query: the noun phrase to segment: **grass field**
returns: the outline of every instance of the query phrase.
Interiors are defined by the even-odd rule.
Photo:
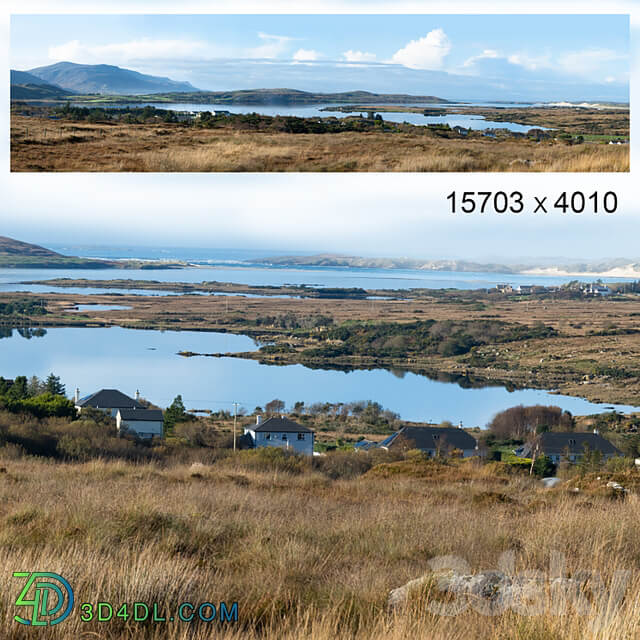
[[[442,464],[412,460],[379,464],[363,475],[335,480],[304,465],[289,472],[257,463],[251,452],[205,465],[138,465],[121,462],[56,463],[9,456],[2,450],[0,555],[2,592],[0,617],[4,639],[33,638],[33,631],[13,621],[14,614],[25,614],[13,604],[23,583],[11,576],[14,571],[53,571],[68,579],[74,590],[76,602],[158,602],[162,612],[173,613],[180,602],[238,602],[237,624],[140,623],[116,621],[81,623],[78,608],[60,626],[39,630],[38,638],[162,639],[247,638],[307,639],[431,638],[435,640],[533,640],[632,639],[640,632],[639,518],[640,502],[633,491],[625,501],[613,500],[602,487],[611,474],[568,481],[558,488],[546,491],[528,476],[506,475],[499,464],[480,466],[471,461]],[[430,613],[426,606],[439,597],[433,592],[392,613],[386,606],[388,591],[424,574],[432,558],[454,554],[469,563],[472,573],[497,568],[501,553],[514,552],[514,572],[538,571],[548,579],[551,551],[564,554],[566,577],[592,571],[586,597],[591,604],[586,613],[545,599],[537,615],[522,614],[512,608],[491,617],[471,609],[451,618]],[[615,570],[632,570],[619,604],[611,591]],[[628,472],[614,476],[633,488],[637,478]],[[600,579],[605,593],[594,597]]]
[[[205,129],[163,124],[96,124],[11,115],[11,171],[235,172],[310,171],[317,172],[467,172],[471,171],[560,172],[629,172],[629,145],[610,145],[591,143],[569,146],[553,140],[538,142],[523,139],[445,138],[424,133],[371,131],[318,134],[298,134],[235,130],[227,128]]]

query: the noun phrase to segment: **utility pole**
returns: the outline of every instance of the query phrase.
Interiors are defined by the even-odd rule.
[[[233,450],[235,453],[236,449],[236,436],[237,414],[237,410],[238,404],[237,402],[233,402],[234,406],[234,418],[233,439]]]

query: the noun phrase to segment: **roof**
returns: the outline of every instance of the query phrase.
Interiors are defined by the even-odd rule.
[[[477,445],[475,438],[462,429],[458,428],[430,427],[404,427],[381,443],[381,446],[393,446],[402,443],[406,444],[410,443],[412,448],[427,450],[436,450],[441,447],[451,447],[462,450],[475,449]]]
[[[109,408],[113,409],[118,408],[129,408],[144,409],[144,406],[132,398],[115,389],[103,389],[95,393],[84,397],[78,401],[77,406],[82,407],[91,407],[104,409]]]
[[[567,451],[571,454],[584,454],[586,445],[592,451],[597,450],[604,454],[618,455],[622,453],[613,445],[599,434],[587,432],[545,432],[540,435],[540,450],[547,454],[564,455]]]
[[[354,444],[354,449],[359,450],[367,450],[378,447],[378,443],[374,441],[364,439]]]
[[[121,419],[129,422],[134,421],[163,421],[163,414],[162,410],[142,409],[119,409],[118,413],[120,414]]]
[[[253,425],[250,429],[256,432],[302,432],[313,433],[313,430],[299,424],[285,417],[281,416],[279,417],[271,417],[259,425]]]

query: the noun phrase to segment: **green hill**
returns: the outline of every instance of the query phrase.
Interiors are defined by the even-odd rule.
[[[334,103],[341,104],[363,103],[370,104],[404,104],[421,103],[430,104],[447,103],[447,100],[434,96],[419,96],[404,94],[380,94],[363,91],[353,91],[337,93],[317,93],[285,88],[280,89],[249,89],[226,91],[169,92],[139,95],[109,95],[93,97],[87,95],[85,100],[95,103],[103,102],[116,103],[139,103],[152,102],[209,104],[240,105],[308,105]],[[85,101],[78,97],[78,101]]]

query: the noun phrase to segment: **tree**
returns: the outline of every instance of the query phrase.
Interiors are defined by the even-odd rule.
[[[28,381],[27,385],[27,389],[28,395],[32,397],[37,396],[43,393],[47,390],[45,383],[36,376],[34,374]]]
[[[17,376],[15,379],[8,392],[9,396],[14,399],[23,399],[28,397],[27,382],[26,376]]]
[[[546,406],[538,405],[527,407],[520,405],[497,413],[487,427],[496,438],[505,439],[513,438],[524,439],[538,432],[538,428],[544,425],[551,431],[572,431],[575,425],[571,414],[556,406]]]
[[[285,408],[285,403],[281,400],[276,398],[265,405],[265,409],[266,413],[270,415],[274,414],[278,414],[283,412]]]
[[[592,472],[597,472],[601,469],[602,463],[602,453],[597,449],[591,450],[589,446],[585,442],[584,453],[578,463],[578,467],[582,475]]]
[[[45,384],[45,391],[53,395],[57,395],[64,396],[66,392],[65,385],[61,381],[60,377],[56,376],[52,373],[46,378]]]
[[[547,477],[555,475],[556,468],[555,464],[551,460],[551,459],[543,454],[537,457],[533,465],[533,474],[539,477]]]
[[[170,406],[167,409],[164,414],[164,422],[166,430],[172,430],[175,425],[180,422],[184,422],[186,420],[187,416],[184,404],[181,395],[177,395]]]

